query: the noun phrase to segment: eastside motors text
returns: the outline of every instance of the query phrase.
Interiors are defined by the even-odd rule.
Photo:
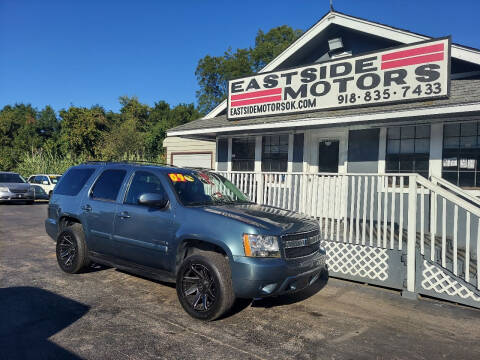
[[[298,68],[257,75],[235,80],[229,81],[228,110],[228,118],[235,118],[249,116],[299,112],[359,105],[436,97],[448,95],[450,47],[450,39],[446,38],[361,56],[346,58],[324,63],[314,64]]]

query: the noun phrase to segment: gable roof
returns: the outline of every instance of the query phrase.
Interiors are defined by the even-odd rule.
[[[431,39],[431,37],[406,30],[367,20],[332,10],[325,15],[299,38],[257,73],[261,73],[275,70],[285,61],[298,51],[316,36],[327,28],[329,25],[334,24],[394,41],[404,44],[408,44]],[[455,58],[475,64],[480,65],[480,50],[456,44],[452,44],[451,53],[452,58]],[[225,100],[207,114],[203,119],[209,119],[218,116],[222,111],[226,109],[227,103]]]

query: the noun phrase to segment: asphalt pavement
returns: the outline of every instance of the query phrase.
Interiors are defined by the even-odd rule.
[[[110,268],[94,266],[79,275],[69,275],[60,271],[55,259],[55,243],[45,233],[43,224],[47,211],[47,204],[30,205],[0,205],[0,359],[257,359],[480,359],[480,310],[429,299],[415,301],[404,299],[395,291],[331,278],[320,282],[307,293],[259,301],[239,301],[229,316],[211,323],[194,320],[185,313],[178,302],[174,286],[136,276]]]

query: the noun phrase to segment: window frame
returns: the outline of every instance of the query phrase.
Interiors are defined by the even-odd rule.
[[[443,124],[442,151],[442,158],[441,177],[446,180],[459,187],[466,190],[480,190],[480,168],[479,164],[480,160],[480,121],[465,122],[448,122]],[[473,185],[462,185],[460,177],[461,174],[468,174],[473,175]],[[472,171],[467,168],[460,168],[461,160],[471,160],[472,158],[476,162]],[[462,135],[462,125],[475,125],[475,133],[473,134]],[[456,161],[456,170],[446,170],[444,164],[445,160],[453,159],[454,157]],[[472,147],[462,147],[462,138],[476,138],[475,145]],[[453,135],[446,135],[446,126],[458,126],[458,133]],[[453,138],[458,138],[458,144],[454,147],[446,147],[445,145],[448,139],[452,139]],[[447,175],[450,174],[455,174],[456,181],[454,182],[450,180],[452,178]],[[450,152],[451,153],[455,152],[455,155],[445,155]]]
[[[231,171],[246,172],[253,172],[255,171],[255,167],[256,155],[255,157],[256,149],[256,137],[254,136],[243,136],[239,137],[232,137],[231,140],[231,150],[230,159],[231,167]],[[237,161],[251,161],[253,166],[251,170],[235,170],[234,167],[234,163],[238,160],[234,158],[234,150],[233,152],[234,145],[234,141],[237,140],[246,140],[248,144],[249,143],[253,143],[253,158],[249,159],[241,159]]]
[[[261,172],[278,172],[282,173],[284,172],[288,172],[289,148],[290,137],[288,133],[283,133],[279,134],[274,134],[262,135],[261,156]],[[267,154],[280,154],[284,155],[285,159],[285,170],[271,170],[271,161],[276,160],[284,160],[282,159],[275,159],[271,158],[267,159],[270,163],[270,169],[264,169],[265,157],[265,146],[266,146],[265,142],[266,138],[278,138],[278,147],[286,145],[286,152],[280,152],[274,153],[270,152]],[[282,144],[280,138],[286,137],[286,144]],[[271,144],[268,145],[271,147]]]
[[[417,125],[409,125],[394,127],[387,127],[385,146],[385,174],[391,174],[406,173],[417,174],[428,177],[430,173],[430,156],[431,134],[431,124],[419,124]],[[416,140],[428,140],[428,143],[426,152],[416,152]],[[413,148],[412,152],[402,152],[402,140],[409,141],[413,141]],[[389,154],[389,141],[398,141],[398,151]],[[428,127],[427,136],[421,136],[417,137],[417,132],[419,127]],[[402,137],[402,128],[413,128],[413,135],[411,136]],[[389,129],[399,129],[399,133],[398,138],[389,138]],[[402,162],[407,162],[411,163],[412,169],[401,169]],[[426,169],[420,169],[415,165],[420,161],[426,163]],[[397,162],[396,170],[390,169],[389,162]]]
[[[116,203],[118,199],[122,189],[122,187],[125,182],[125,180],[128,176],[128,172],[126,169],[108,168],[106,169],[105,169],[98,175],[90,188],[89,193],[88,191],[89,196],[88,196],[90,200],[99,201],[105,202]],[[95,187],[102,176],[106,171],[121,171],[125,172],[124,176],[118,190],[118,192],[115,199],[96,198],[93,197],[93,192],[95,188]]]

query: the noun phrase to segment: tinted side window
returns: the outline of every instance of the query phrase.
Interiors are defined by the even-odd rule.
[[[166,196],[164,189],[159,178],[151,173],[143,171],[137,171],[134,176],[130,185],[126,199],[125,198],[125,203],[134,205],[138,204],[138,200],[141,195],[145,193],[154,193],[163,194]]]
[[[116,200],[117,196],[126,173],[126,170],[105,170],[100,176],[94,186],[91,193],[91,198],[96,199],[114,201]]]
[[[56,187],[54,193],[56,194],[73,196],[77,195],[82,188],[95,171],[95,169],[91,168],[86,168],[80,169],[72,169],[65,174],[60,182]]]

